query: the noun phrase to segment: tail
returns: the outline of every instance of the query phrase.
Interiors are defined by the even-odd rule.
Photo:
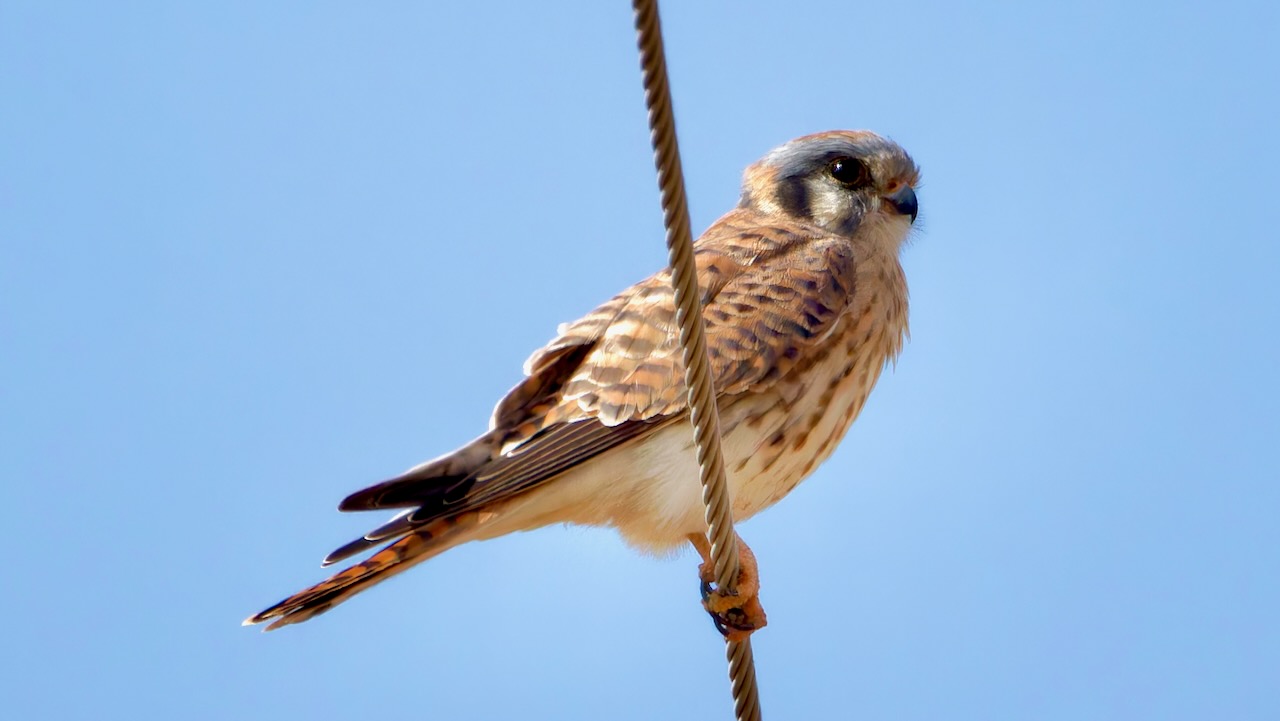
[[[273,621],[265,630],[269,631],[284,626],[305,621],[322,613],[362,591],[444,551],[473,539],[481,522],[481,513],[472,511],[453,517],[439,519],[419,527],[362,562],[350,567],[311,587],[295,594],[244,621],[244,625],[253,625],[269,621]]]

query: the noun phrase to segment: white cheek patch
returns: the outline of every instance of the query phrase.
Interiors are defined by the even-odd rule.
[[[835,186],[822,177],[811,177],[806,183],[808,194],[808,219],[815,224],[837,233],[851,234],[861,214],[856,210],[859,206],[851,191]]]

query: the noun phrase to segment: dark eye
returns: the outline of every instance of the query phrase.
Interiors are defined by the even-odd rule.
[[[832,177],[846,187],[855,188],[870,184],[870,171],[862,161],[847,157],[840,157],[832,161],[829,166],[829,171]]]

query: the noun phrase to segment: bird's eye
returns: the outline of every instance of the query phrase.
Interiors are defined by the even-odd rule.
[[[869,169],[862,161],[847,157],[840,157],[832,161],[828,167],[831,175],[836,181],[849,188],[856,188],[869,184],[871,178]]]

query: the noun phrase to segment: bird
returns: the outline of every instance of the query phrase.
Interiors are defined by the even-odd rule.
[[[869,131],[836,130],[799,137],[775,148],[744,170],[740,202],[705,231],[694,244],[709,363],[719,410],[725,466],[734,521],[743,521],[779,501],[828,458],[860,412],[883,369],[898,357],[908,334],[908,288],[899,256],[918,216],[919,167],[897,143]],[[376,584],[459,545],[556,524],[611,527],[636,549],[663,555],[690,543],[699,554],[704,592],[713,575],[688,410],[670,272],[667,268],[626,289],[575,322],[560,325],[556,336],[524,363],[524,376],[496,405],[487,431],[462,447],[345,497],[339,511],[397,511],[384,524],[333,551],[322,561],[325,567],[380,547],[370,557],[245,619],[245,626],[269,622],[266,631],[308,620]],[[759,570],[750,548],[736,535],[742,560],[736,593],[704,593],[703,605],[726,637],[740,640],[768,623],[759,601]]]

